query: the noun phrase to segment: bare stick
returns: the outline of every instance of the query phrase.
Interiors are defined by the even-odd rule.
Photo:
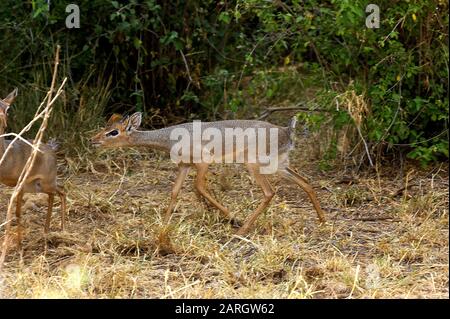
[[[190,85],[193,81],[191,76],[188,64],[184,54],[182,50],[180,50],[180,52],[182,56],[186,69],[188,76],[189,80],[188,87],[187,85],[186,92],[189,89]]]
[[[360,136],[365,148],[366,154],[369,160],[370,165],[373,167],[374,165],[370,155],[370,151],[369,151],[367,143],[364,138],[360,129],[358,125],[356,125],[356,126],[358,133]]]

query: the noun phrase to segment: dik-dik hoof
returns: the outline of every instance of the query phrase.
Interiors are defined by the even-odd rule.
[[[231,218],[230,217],[229,222],[233,228],[239,228],[243,226],[242,222],[235,218]]]
[[[240,236],[244,236],[248,234],[248,229],[243,227],[240,227],[235,233],[235,235]]]

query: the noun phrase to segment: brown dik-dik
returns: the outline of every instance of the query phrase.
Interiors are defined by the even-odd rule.
[[[54,198],[55,194],[59,195],[61,202],[61,229],[64,230],[64,226],[66,205],[66,197],[62,188],[57,185],[57,167],[56,156],[54,152],[55,146],[47,144],[41,144],[35,162],[21,192],[17,195],[16,211],[16,215],[18,227],[18,244],[21,245],[22,234],[21,231],[21,210],[23,193],[44,193],[48,194],[48,209],[44,229],[46,235],[49,229],[52,213]],[[0,166],[0,182],[11,187],[15,187],[25,165],[32,151],[32,146],[21,140],[16,140],[11,146]],[[0,99],[0,158],[2,158],[11,142],[5,139],[1,135],[4,134],[8,118],[8,109],[14,101],[17,95],[17,88],[4,99]]]
[[[227,130],[233,129],[242,132],[254,131],[256,140],[263,135],[267,137],[270,130],[276,130],[278,135],[275,143],[277,147],[275,157],[277,165],[274,171],[267,173],[262,173],[263,164],[257,156],[255,161],[250,161],[250,149],[248,144],[231,143],[228,148],[231,151],[217,152],[207,148],[207,141],[198,140],[189,146],[191,151],[196,147],[201,152],[205,151],[215,159],[211,162],[225,162],[224,159],[231,154],[234,159],[240,156],[258,185],[262,188],[265,197],[256,209],[238,231],[237,235],[243,235],[247,233],[256,219],[266,208],[274,195],[274,191],[265,175],[276,173],[282,177],[298,184],[308,195],[322,223],[325,219],[324,214],[317,199],[314,191],[307,181],[291,168],[289,166],[288,154],[293,145],[292,136],[295,125],[295,120],[291,121],[288,127],[280,127],[263,121],[249,120],[226,120],[228,121],[206,122],[198,123],[203,131],[214,130],[223,136],[227,136]],[[139,112],[126,117],[115,114],[109,120],[105,128],[93,137],[91,141],[94,145],[104,147],[146,146],[162,150],[173,155],[173,149],[179,141],[172,136],[175,130],[183,130],[188,134],[195,135],[195,123],[187,123],[150,131],[138,131],[142,116]],[[193,165],[197,171],[197,176],[195,180],[195,189],[213,205],[222,212],[225,217],[231,220],[229,211],[208,192],[206,180],[207,171],[211,161],[195,160],[191,155],[178,164],[178,173],[172,191],[171,200],[165,214],[165,223],[169,220],[175,205],[177,196],[190,169]],[[256,149],[263,147],[266,151],[270,143],[264,140],[257,145]],[[219,143],[224,149],[230,142],[224,140]]]

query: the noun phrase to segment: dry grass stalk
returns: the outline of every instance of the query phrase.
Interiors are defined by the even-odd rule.
[[[374,166],[367,143],[365,140],[361,130],[361,126],[364,120],[364,117],[370,112],[369,107],[365,100],[363,95],[357,95],[354,90],[350,90],[336,97],[337,108],[341,102],[345,107],[346,107],[347,111],[354,122],[358,133],[363,143],[369,162],[372,167]]]

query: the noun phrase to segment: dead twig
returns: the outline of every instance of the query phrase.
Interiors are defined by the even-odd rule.
[[[363,143],[365,148],[366,154],[368,158],[370,165],[371,166],[373,167],[374,165],[370,155],[370,153],[366,140],[365,140],[363,135],[361,131],[359,126],[356,126],[358,133]]]
[[[189,82],[187,86],[186,91],[188,91],[190,86],[193,81],[192,77],[191,76],[189,67],[185,56],[182,50],[180,50],[181,55],[183,59],[186,69],[187,74],[189,79]]]

